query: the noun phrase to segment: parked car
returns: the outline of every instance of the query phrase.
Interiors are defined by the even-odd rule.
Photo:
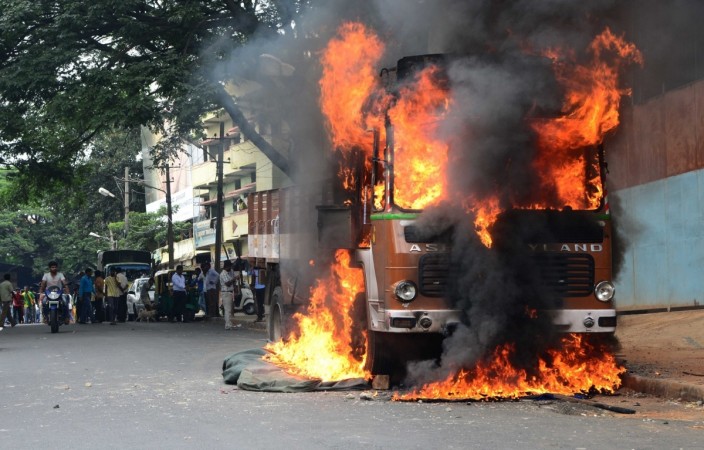
[[[135,280],[129,287],[127,297],[127,311],[129,315],[129,320],[133,320],[137,317],[139,310],[145,308],[140,298],[140,294],[143,284],[148,282],[149,278],[147,277],[143,277]],[[153,284],[149,291],[150,300],[153,302],[154,298],[155,289]]]

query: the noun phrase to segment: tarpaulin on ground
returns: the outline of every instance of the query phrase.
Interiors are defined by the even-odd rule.
[[[368,382],[362,378],[357,378],[331,382],[327,382],[299,377],[289,374],[279,367],[261,359],[267,352],[261,349],[252,349],[232,354],[224,359],[223,366],[223,376],[225,383],[237,385],[238,388],[253,391],[280,392],[301,392],[339,390],[361,390],[369,388]]]

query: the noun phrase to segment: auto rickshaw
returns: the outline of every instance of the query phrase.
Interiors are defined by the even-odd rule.
[[[154,291],[155,300],[159,302],[157,311],[158,317],[170,317],[173,313],[172,277],[176,270],[174,269],[164,269],[156,272],[154,276]],[[186,302],[183,313],[184,315],[184,321],[193,321],[196,314],[199,310],[197,283],[195,283],[195,268],[183,268],[183,274],[186,280],[187,296]]]

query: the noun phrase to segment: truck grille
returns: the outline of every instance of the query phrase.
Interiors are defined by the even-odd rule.
[[[588,254],[568,253],[537,253],[533,255],[533,259],[540,274],[543,283],[554,292],[561,296],[566,297],[572,296],[576,297],[592,295],[594,287],[594,261],[592,256]]]
[[[440,297],[445,295],[447,291],[449,267],[449,260],[448,255],[439,253],[437,254],[426,254],[421,257],[419,263],[419,289],[421,294],[428,297]]]
[[[544,286],[561,297],[581,297],[593,294],[594,284],[594,259],[590,254],[545,252],[532,254],[532,259]],[[450,266],[448,255],[443,253],[426,254],[421,257],[419,263],[419,292],[426,297],[441,297],[447,295]]]

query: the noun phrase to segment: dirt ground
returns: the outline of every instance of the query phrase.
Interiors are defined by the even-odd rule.
[[[615,355],[622,361],[631,373],[652,378],[667,378],[704,386],[704,310],[689,311],[639,314],[620,316],[616,335],[619,341],[620,347]]]
[[[616,335],[619,341],[620,348],[616,352],[617,359],[626,367],[631,374],[657,379],[657,378],[704,386],[704,310],[640,314],[620,316]],[[646,420],[678,420],[690,422],[694,428],[704,429],[704,406],[699,402],[685,402],[678,399],[666,399],[636,392],[622,388],[613,396],[598,395],[592,400],[610,405],[636,410],[636,417]],[[615,414],[625,418],[631,416]]]

